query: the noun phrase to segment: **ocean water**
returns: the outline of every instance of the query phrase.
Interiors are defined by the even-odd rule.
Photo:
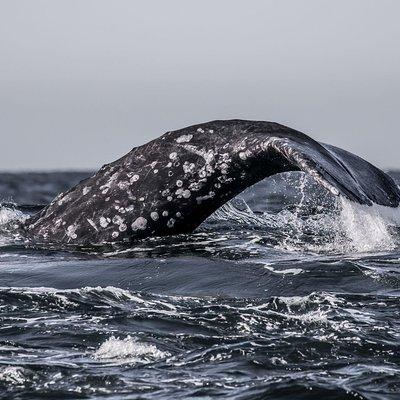
[[[0,398],[31,399],[51,398],[166,399],[210,398],[235,399],[400,399],[400,210],[360,206],[333,197],[301,173],[286,173],[260,182],[220,209],[191,235],[145,239],[128,248],[116,247],[85,249],[34,248],[13,235],[13,222],[38,210],[58,193],[86,177],[89,173],[52,173],[4,174],[0,175],[0,197],[3,204],[0,209]],[[400,173],[391,175],[400,182]]]

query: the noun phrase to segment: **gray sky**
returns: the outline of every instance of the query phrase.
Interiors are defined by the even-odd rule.
[[[400,1],[391,0],[250,0],[143,0],[139,1],[65,0],[0,0],[0,170],[96,168],[124,154],[133,147],[158,136],[166,131],[214,119],[239,118],[277,121],[303,131],[315,138],[348,149],[383,167],[399,167],[400,136],[398,116],[400,109]]]

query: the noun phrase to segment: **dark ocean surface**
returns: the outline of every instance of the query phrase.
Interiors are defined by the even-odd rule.
[[[130,248],[117,247],[82,249],[37,248],[14,238],[11,226],[13,221],[36,211],[60,192],[86,177],[89,173],[0,173],[0,200],[5,204],[0,209],[0,399],[84,399],[88,398],[135,399],[301,399],[400,399],[400,232],[400,210],[356,205],[334,198],[301,173],[286,173],[257,184],[215,213],[194,234],[143,240]],[[400,174],[390,173],[399,183]]]

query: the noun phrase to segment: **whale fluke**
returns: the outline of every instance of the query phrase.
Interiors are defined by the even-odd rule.
[[[352,201],[367,205],[378,204],[390,207],[398,207],[400,200],[400,191],[392,179],[379,169],[359,157],[336,147],[320,143],[300,132],[277,123],[260,121],[230,120],[226,121],[213,121],[170,132],[144,145],[135,148],[118,160],[104,166],[95,174],[59,196],[49,205],[40,212],[26,221],[23,227],[27,236],[36,241],[48,241],[78,245],[97,244],[120,241],[129,242],[138,238],[191,232],[219,207],[248,187],[268,176],[287,171],[301,170],[311,175],[316,181],[336,195],[341,195]]]
[[[376,204],[391,207],[398,207],[400,203],[400,192],[399,188],[392,178],[378,168],[359,157],[345,150],[330,145],[324,144],[323,146],[328,149],[348,173],[346,177],[349,181],[348,185],[351,185],[359,191],[364,196],[364,200],[358,202],[369,205]],[[346,196],[351,200],[353,200],[350,195]]]
[[[399,205],[400,191],[392,178],[376,167],[363,159],[351,153],[337,147],[317,142],[306,136],[307,141],[299,135],[298,137],[284,138],[272,138],[268,140],[268,145],[275,149],[278,153],[285,157],[292,166],[292,170],[301,170],[312,176],[316,181],[336,195],[340,194],[352,201],[362,204],[372,205],[373,203],[394,208]]]

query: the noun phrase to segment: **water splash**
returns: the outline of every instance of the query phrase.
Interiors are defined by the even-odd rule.
[[[24,213],[14,208],[6,206],[1,206],[0,204],[0,229],[10,224],[10,223],[20,221],[25,219],[26,217]]]
[[[358,253],[394,250],[400,243],[397,229],[400,225],[400,208],[393,208],[376,205],[370,206],[354,203],[341,197],[332,197],[315,196],[316,188],[305,174],[302,174],[294,187],[298,194],[292,198],[292,203],[275,213],[268,210],[261,213],[255,213],[243,198],[229,202],[216,212],[208,221],[215,222],[233,222],[243,228],[250,229],[257,229],[264,238],[264,243],[275,243],[275,247],[285,250],[296,252],[329,253]]]
[[[392,250],[399,245],[399,238],[395,228],[400,226],[400,208],[395,208],[385,207],[378,205],[369,206],[352,203],[347,200],[340,198],[340,212],[338,220],[338,225],[342,230],[347,241],[347,247],[355,251],[362,252]]]
[[[12,244],[18,241],[20,237],[17,231],[17,225],[25,220],[28,216],[21,211],[11,206],[5,206],[0,204],[0,246]]]

